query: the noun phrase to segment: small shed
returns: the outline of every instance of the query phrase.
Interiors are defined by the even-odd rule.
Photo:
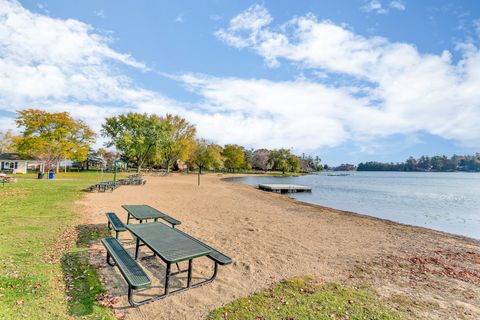
[[[7,173],[20,173],[25,174],[28,172],[33,172],[44,171],[45,167],[45,162],[32,158],[26,157],[20,154],[16,153],[4,153],[0,155],[0,172]]]

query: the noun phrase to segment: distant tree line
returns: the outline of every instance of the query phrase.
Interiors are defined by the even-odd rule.
[[[16,123],[21,132],[16,136],[10,131],[0,132],[0,152],[17,152],[45,161],[47,169],[59,169],[60,161],[73,160],[83,169],[88,169],[92,166],[101,167],[112,166],[118,159],[140,171],[144,168],[161,168],[167,171],[180,169],[198,170],[199,175],[206,170],[235,172],[255,170],[260,171],[280,171],[284,174],[288,173],[309,172],[322,170],[319,157],[292,155],[291,150],[282,148],[273,150],[263,149],[249,149],[236,144],[228,144],[221,146],[197,136],[196,127],[180,116],[168,114],[161,116],[143,113],[128,113],[106,118],[102,126],[101,135],[106,139],[105,148],[115,148],[115,152],[103,148],[92,150],[96,135],[84,122],[72,118],[68,112],[52,113],[35,109],[27,109],[18,112]]]
[[[449,158],[446,156],[423,156],[417,159],[410,157],[404,162],[396,163],[385,163],[372,161],[358,164],[357,171],[438,171],[436,172],[443,171],[447,172],[450,171],[461,171],[476,172],[480,171],[480,153],[476,153],[475,155],[454,155]]]

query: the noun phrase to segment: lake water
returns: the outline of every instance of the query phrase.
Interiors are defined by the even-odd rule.
[[[326,173],[322,173],[297,177],[263,177],[252,176],[240,178],[234,178],[235,181],[250,185],[257,185],[261,183],[281,183],[306,185],[312,187],[312,193],[296,193],[289,196],[302,201],[343,210],[355,212],[407,224],[421,226],[474,238],[480,239],[480,173],[462,173],[458,172],[448,173],[412,172],[350,172],[348,176],[330,176]]]

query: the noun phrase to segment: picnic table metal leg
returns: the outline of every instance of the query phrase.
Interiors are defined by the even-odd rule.
[[[165,295],[168,295],[169,291],[169,284],[171,269],[171,265],[168,261],[167,263],[166,270],[165,287]]]
[[[127,216],[127,224],[129,224],[130,217],[130,213],[128,213]]]
[[[168,296],[188,290],[192,288],[198,287],[204,285],[213,281],[217,274],[218,266],[217,262],[215,262],[213,274],[209,279],[200,282],[195,284],[191,284],[192,274],[191,276],[192,270],[192,260],[189,260],[189,267],[188,274],[187,287],[180,288],[170,292],[169,289],[169,281],[171,276],[178,273],[171,273],[171,263],[167,262],[166,270],[165,285],[165,289],[163,294],[156,296],[140,301],[135,301],[133,297],[133,291],[129,286],[128,291],[128,299],[131,305],[134,307],[162,299]]]
[[[188,271],[187,282],[187,286],[189,289],[191,285],[192,275],[192,264],[193,260],[191,258],[189,261]]]
[[[138,242],[140,242],[138,237],[136,237],[136,241],[135,256],[135,260],[137,260],[138,256],[139,249],[140,243]]]
[[[108,251],[107,252],[106,261],[108,265],[113,266],[115,266],[115,262],[111,262],[110,259],[110,255]]]

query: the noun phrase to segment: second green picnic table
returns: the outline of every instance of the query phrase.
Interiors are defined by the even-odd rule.
[[[127,212],[127,224],[131,223],[130,222],[130,218],[132,217],[137,220],[141,223],[144,221],[152,220],[152,218],[155,222],[161,219],[169,223],[174,227],[181,224],[181,221],[177,220],[162,212],[148,205],[122,205],[122,209],[123,207]]]

